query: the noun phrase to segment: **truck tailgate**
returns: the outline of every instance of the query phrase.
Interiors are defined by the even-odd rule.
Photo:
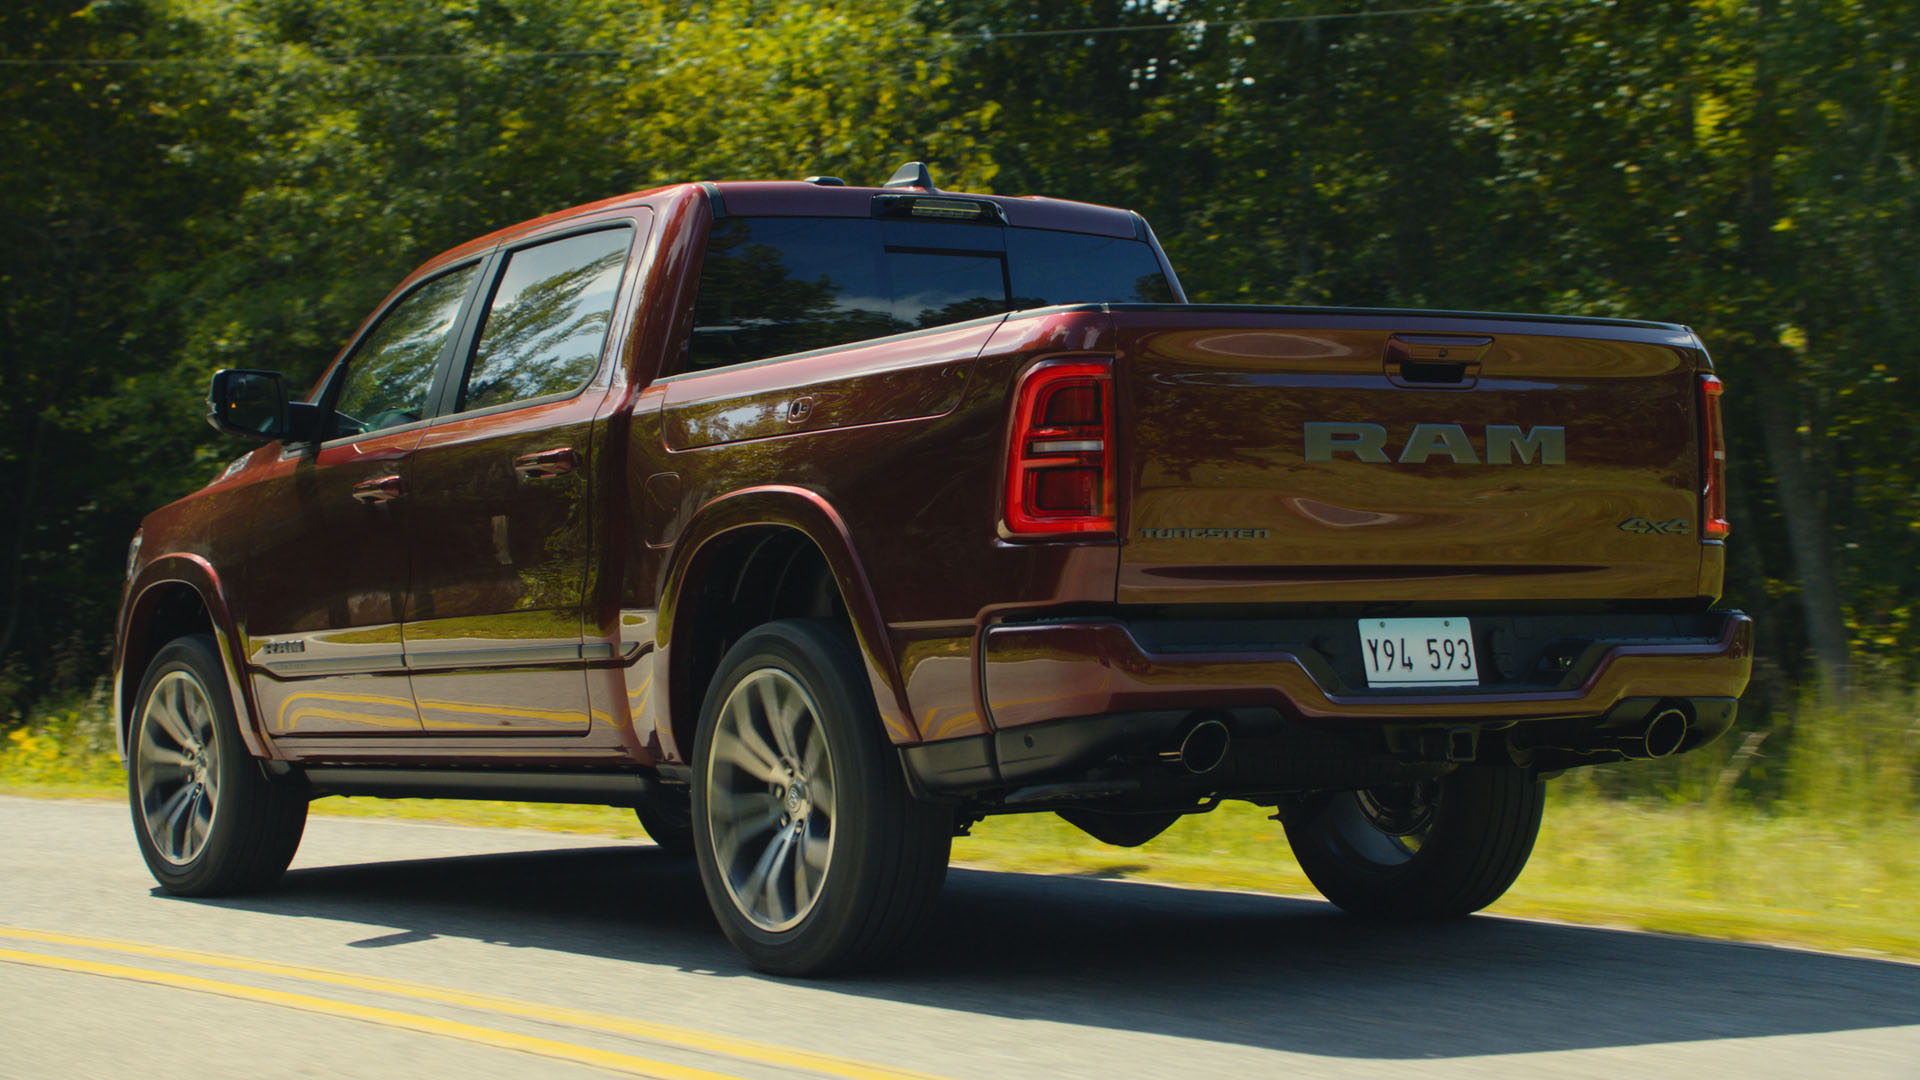
[[[1690,598],[1699,592],[1702,469],[1696,383],[1705,359],[1690,331],[1662,324],[1444,313],[1298,309],[1115,306],[1117,420],[1126,437],[1121,477],[1126,512],[1117,599],[1130,603],[1480,602]]]

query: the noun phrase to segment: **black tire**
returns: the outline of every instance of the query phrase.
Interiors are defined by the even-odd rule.
[[[694,852],[691,802],[689,793],[682,789],[655,785],[634,809],[637,820],[654,844],[668,854],[683,857]]]
[[[167,892],[184,896],[216,896],[263,888],[281,877],[298,847],[308,810],[305,793],[269,779],[243,744],[223,667],[211,636],[200,635],[176,639],[160,649],[141,684],[130,721],[127,755],[129,798],[137,842],[152,875]]]
[[[728,938],[755,967],[772,974],[808,976],[875,965],[891,957],[929,919],[946,870],[952,835],[951,812],[911,798],[896,754],[883,735],[864,670],[853,645],[834,625],[805,619],[768,623],[746,634],[722,659],[702,710],[695,747],[693,830],[702,881],[715,915]]]
[[[1301,869],[1327,899],[1354,914],[1399,919],[1461,918],[1494,902],[1515,882],[1532,852],[1541,820],[1545,788],[1524,769],[1472,765],[1427,782],[1326,795],[1287,821],[1286,834]]]

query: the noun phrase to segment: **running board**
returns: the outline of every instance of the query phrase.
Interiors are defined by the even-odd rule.
[[[638,772],[568,772],[500,769],[330,766],[310,766],[300,770],[313,795],[372,796],[386,798],[437,798],[592,804],[625,807],[637,807],[660,782],[656,777]]]

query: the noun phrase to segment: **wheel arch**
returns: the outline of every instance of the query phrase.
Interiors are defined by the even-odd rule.
[[[257,758],[269,758],[268,744],[256,722],[258,711],[253,702],[240,649],[241,638],[235,626],[218,573],[204,558],[190,554],[171,554],[148,561],[130,587],[123,612],[112,682],[116,745],[124,761],[132,711],[142,681],[155,656],[171,640],[198,632],[212,635],[226,676],[229,693],[241,721],[238,726],[248,753]]]
[[[877,709],[889,740],[897,744],[916,741],[886,629],[862,563],[843,520],[820,494],[800,487],[770,486],[742,490],[703,505],[682,535],[662,589],[660,645],[664,653],[670,733],[679,759],[690,761],[701,701],[719,660],[733,640],[753,626],[781,617],[835,618],[848,628],[861,656]]]

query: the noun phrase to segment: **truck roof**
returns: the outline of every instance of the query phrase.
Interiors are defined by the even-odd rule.
[[[1011,226],[1144,240],[1149,233],[1145,221],[1137,213],[1125,209],[1039,196],[1014,197],[902,187],[854,187],[803,181],[723,181],[678,183],[642,189],[567,208],[499,228],[436,255],[415,272],[410,278],[552,223],[640,204],[685,197],[701,191],[724,207],[728,215],[749,216],[866,218],[872,216],[874,196],[921,194],[997,204]]]
[[[1124,209],[1040,196],[1010,197],[906,187],[857,187],[819,184],[805,181],[736,181],[705,185],[722,197],[729,214],[745,216],[805,216],[864,218],[873,214],[873,198],[878,195],[924,194],[987,202],[999,206],[1013,227],[1048,229],[1127,238],[1144,238],[1145,224],[1136,213]]]

